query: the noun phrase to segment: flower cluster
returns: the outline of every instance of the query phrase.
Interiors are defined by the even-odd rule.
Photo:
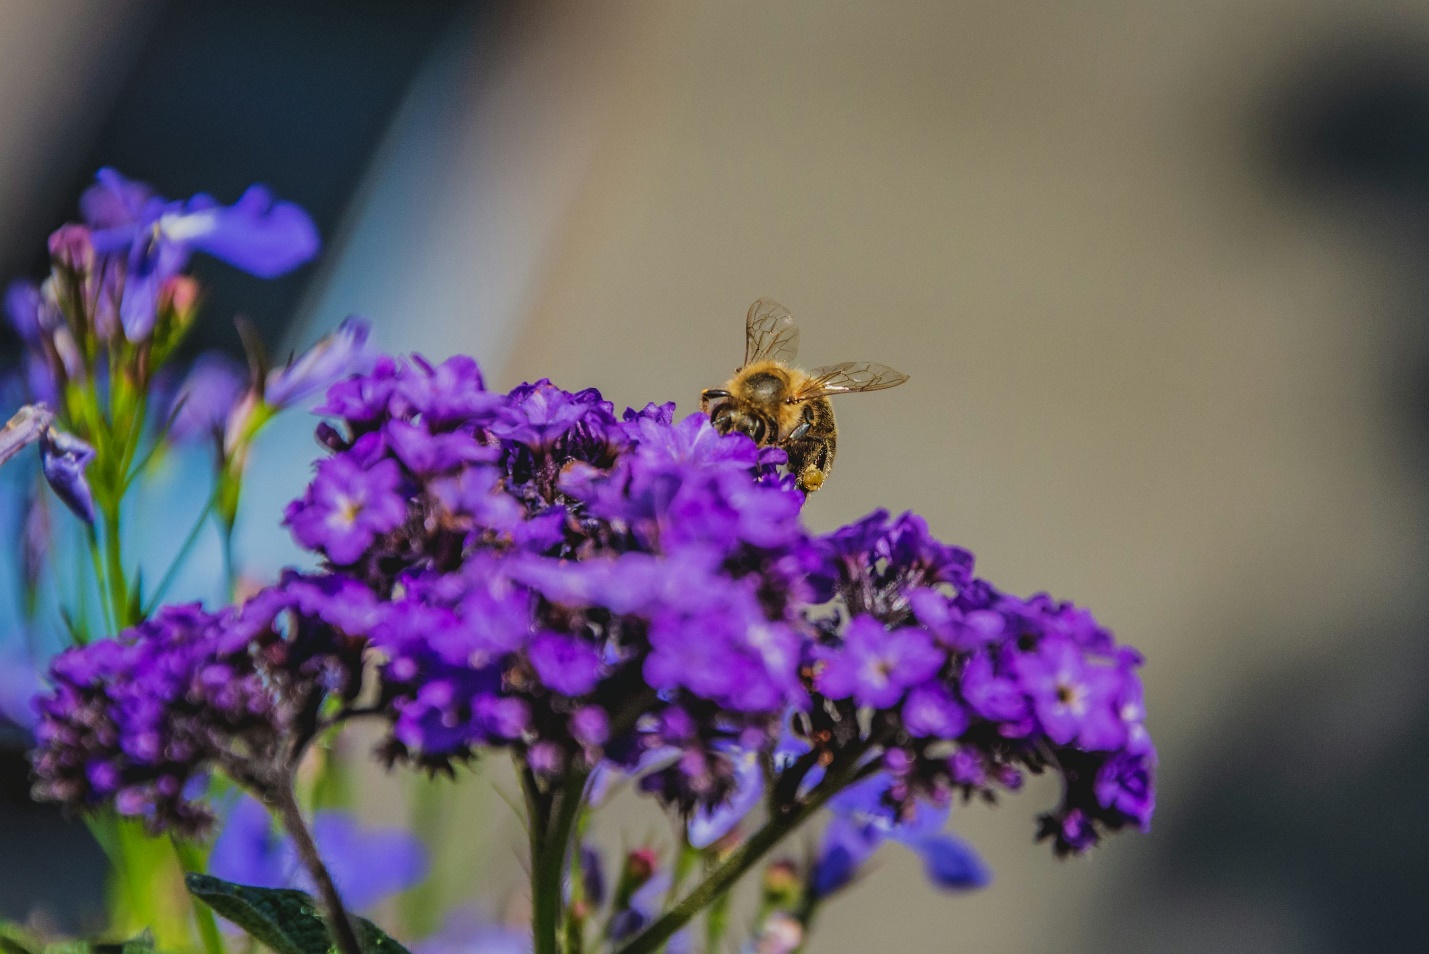
[[[42,701],[36,772],[40,795],[83,807],[109,803],[159,829],[199,830],[210,820],[193,787],[213,767],[272,804],[280,801],[305,746],[321,731],[359,714],[385,720],[384,759],[437,771],[496,748],[516,755],[533,830],[533,922],[547,939],[562,916],[577,934],[603,905],[603,878],[566,886],[568,911],[559,908],[580,813],[599,802],[611,778],[627,776],[686,821],[683,848],[713,867],[704,891],[717,898],[771,846],[826,805],[835,813],[820,852],[807,865],[769,869],[788,889],[762,913],[770,951],[796,948],[821,902],[848,885],[884,840],[915,850],[935,884],[957,891],[986,885],[990,875],[971,848],[942,831],[952,804],[1019,788],[1026,772],[1056,772],[1063,784],[1062,803],[1042,817],[1040,833],[1059,855],[1086,851],[1108,832],[1150,824],[1156,756],[1144,723],[1138,656],[1082,609],[1041,596],[1015,598],[974,575],[972,554],[936,539],[920,516],[877,513],[820,538],[802,527],[803,493],[784,469],[784,452],[717,430],[703,414],[675,420],[671,404],[617,413],[594,389],[571,393],[544,380],[492,393],[471,358],[431,361],[387,358],[329,388],[317,435],[327,452],[284,522],[322,566],[311,576],[292,572],[242,606],[208,614],[193,606],[170,609],[113,640],[66,653],[53,666],[54,691]],[[605,934],[644,954],[676,938],[692,911],[665,909],[653,860],[642,856],[611,894]]]
[[[604,756],[630,766],[657,749],[669,764],[645,778],[647,788],[684,809],[721,800],[734,782],[728,749],[739,740],[768,738],[785,709],[802,701],[799,606],[815,550],[797,520],[802,497],[775,474],[779,452],[760,451],[748,438],[721,436],[698,414],[674,423],[670,405],[616,415],[593,389],[573,394],[542,380],[501,395],[486,391],[474,362],[457,357],[435,366],[417,359],[380,362],[373,372],[335,385],[321,411],[341,420],[321,430],[334,455],[320,463],[308,492],[288,509],[287,520],[298,541],[323,555],[333,571],[360,580],[388,602],[370,636],[383,661],[381,686],[394,723],[389,754],[436,766],[486,745],[516,747],[536,775],[554,777],[574,765],[590,769]]]
[[[333,578],[309,578],[290,573],[279,585],[264,591],[241,607],[210,613],[193,604],[172,606],[117,637],[60,653],[51,666],[52,691],[39,699],[34,763],[36,796],[86,808],[112,803],[120,814],[143,819],[152,831],[204,832],[214,818],[202,799],[204,774],[214,766],[256,792],[266,795],[285,783],[303,747],[331,715],[331,706],[354,700],[360,687],[364,640],[344,633],[364,627],[364,591]]]
[[[222,703],[204,698],[201,674],[233,654],[251,668],[291,642],[268,625],[277,607],[302,609],[329,655],[344,645],[337,683],[290,672],[257,693],[270,746],[319,691],[357,692],[364,652],[378,663],[377,710],[391,721],[387,757],[437,768],[491,746],[515,749],[538,780],[611,764],[640,775],[640,786],[688,815],[697,844],[722,838],[762,797],[766,764],[780,768],[770,803],[788,805],[835,763],[883,780],[880,796],[893,828],[951,800],[1019,786],[1024,771],[1055,770],[1065,781],[1065,798],[1042,822],[1059,853],[1083,851],[1105,831],[1150,821],[1155,755],[1144,726],[1137,653],[1121,646],[1086,612],[1043,596],[1017,599],[972,576],[972,554],[934,539],[921,518],[878,513],[819,539],[806,534],[798,519],[803,495],[778,471],[783,456],[740,435],[721,435],[699,414],[675,422],[669,404],[617,415],[592,389],[572,394],[542,380],[502,394],[487,391],[474,361],[458,357],[442,363],[388,359],[331,387],[318,436],[332,452],[285,517],[296,539],[326,560],[322,577],[292,577],[240,610],[213,615],[173,609],[115,644],[102,644],[60,660],[57,695],[46,704],[41,786],[51,796],[91,801],[125,790],[125,805],[181,802],[184,772],[168,775],[171,757],[107,759],[92,750],[141,737],[178,705],[195,718],[163,730],[194,734],[208,718],[233,731]],[[184,738],[183,751],[217,752],[221,745]],[[270,686],[306,686],[293,702]]]
[[[1096,843],[1100,831],[1149,825],[1154,802],[1152,776],[1156,756],[1144,724],[1138,652],[1122,646],[1086,611],[1041,594],[1026,600],[1011,596],[972,576],[972,555],[934,540],[921,518],[908,513],[893,521],[879,511],[822,539],[824,580],[831,594],[810,669],[817,701],[808,714],[809,736],[826,760],[840,749],[878,739],[883,749],[882,769],[891,778],[883,800],[895,817],[913,815],[918,799],[942,807],[954,791],[991,798],[995,787],[1019,788],[1023,771],[1056,770],[1065,784],[1060,808],[1043,817],[1041,836],[1052,838],[1058,854],[1083,851]],[[869,713],[866,732],[860,729],[859,713]]]

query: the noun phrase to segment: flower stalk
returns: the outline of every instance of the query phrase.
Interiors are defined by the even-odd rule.
[[[323,920],[336,949],[342,954],[363,954],[354,926],[331,875],[321,857],[296,800],[290,778],[272,794],[271,807],[275,810],[284,829],[292,840],[300,862],[318,892],[318,902],[323,914]]]

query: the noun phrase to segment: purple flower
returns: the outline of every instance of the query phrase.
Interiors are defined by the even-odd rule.
[[[186,244],[260,278],[276,278],[311,260],[319,250],[320,242],[312,219],[296,204],[277,200],[263,185],[253,185],[231,206],[225,208],[206,195],[197,195],[186,202],[181,210],[166,210],[158,219],[158,229],[168,241]]]
[[[197,358],[175,397],[169,434],[172,439],[179,442],[215,437],[222,434],[233,409],[248,387],[248,375],[240,364],[221,352],[206,352]]]
[[[501,416],[491,424],[491,429],[498,437],[526,445],[534,451],[547,451],[573,430],[580,436],[602,438],[606,429],[614,429],[615,421],[610,403],[602,401],[600,393],[592,389],[573,394],[556,387],[547,380],[543,379],[533,384],[525,384],[513,389]]]
[[[1067,745],[1079,736],[1090,736],[1096,743],[1090,747],[1115,747],[1120,741],[1121,727],[1110,706],[1120,683],[1119,673],[1109,668],[1086,666],[1076,646],[1067,640],[1054,638],[1043,641],[1036,652],[1017,656],[1015,667],[1023,687],[1031,698],[1041,725],[1051,739],[1059,745]]]
[[[902,709],[903,724],[909,733],[916,736],[956,739],[965,731],[969,723],[969,717],[963,706],[956,701],[945,686],[937,684],[917,686],[908,695]]]
[[[55,493],[75,514],[88,523],[93,523],[95,515],[94,503],[85,475],[85,469],[95,455],[94,449],[76,437],[50,427],[45,429],[41,437],[42,470],[47,481]]]
[[[439,932],[409,946],[414,954],[531,954],[532,942],[529,926],[519,929],[493,922],[471,910],[462,910],[451,916]]]
[[[934,885],[947,890],[966,890],[984,887],[991,882],[990,871],[968,844],[942,832],[948,816],[947,808],[918,802],[907,816],[897,817],[887,802],[892,780],[882,773],[846,789],[829,804],[835,816],[828,827],[811,875],[811,889],[822,899],[849,884],[885,838],[906,846],[922,858],[927,876]]]
[[[701,806],[690,818],[687,824],[687,838],[691,846],[702,849],[713,845],[734,829],[742,819],[758,806],[764,793],[764,779],[757,752],[733,752],[735,783],[733,791],[727,800],[715,806]]]
[[[33,758],[36,796],[88,811],[110,804],[122,814],[142,818],[151,831],[173,830],[188,835],[203,833],[213,818],[194,786],[215,765],[260,792],[286,760],[302,753],[290,747],[303,719],[340,699],[351,703],[361,685],[363,635],[339,630],[332,621],[351,617],[340,588],[332,589],[328,601],[318,597],[322,587],[302,588],[306,578],[289,573],[278,586],[263,591],[243,606],[211,615],[195,604],[169,607],[117,637],[67,651],[54,658],[49,674],[53,689],[38,700],[37,748]]]
[[[837,699],[853,697],[860,705],[883,709],[895,705],[909,688],[919,685],[938,671],[945,659],[926,632],[916,629],[887,630],[871,616],[859,616],[852,620],[845,631],[843,643],[838,649],[819,649],[818,656],[825,666],[816,678],[816,687],[826,696]]]
[[[371,908],[385,898],[418,884],[427,874],[427,853],[420,841],[403,830],[366,830],[347,812],[329,810],[316,813],[312,823],[313,838],[346,904],[357,911]],[[278,834],[264,806],[250,797],[242,796],[234,802],[209,858],[208,873],[234,883],[262,887],[289,887],[310,892],[314,890],[289,838]]]
[[[42,316],[42,311],[49,307],[42,297],[37,286],[32,282],[16,280],[8,286],[5,297],[5,312],[11,326],[26,345],[33,346],[39,342],[44,329],[58,324],[57,316]]]
[[[444,429],[462,423],[487,422],[487,417],[504,404],[502,397],[487,391],[478,364],[468,356],[456,355],[434,366],[419,356],[413,356],[410,364],[400,370],[392,399],[395,406],[393,413],[419,415],[429,429]],[[381,380],[375,373],[369,380]]]
[[[336,564],[349,564],[357,561],[378,535],[393,530],[406,519],[406,504],[397,489],[401,481],[401,474],[395,463],[389,460],[381,461],[365,469],[347,456],[338,456],[318,464],[317,475],[304,499],[288,506],[286,520],[300,544],[323,551]]]
[[[308,215],[294,204],[276,201],[263,186],[251,186],[232,207],[224,207],[201,193],[183,202],[169,202],[155,195],[147,186],[128,180],[112,169],[102,169],[95,184],[81,200],[82,211],[93,228],[92,239],[95,251],[122,263],[124,278],[113,286],[123,291],[118,311],[127,339],[140,342],[150,336],[156,316],[162,286],[186,266],[193,251],[204,252],[259,277],[274,278],[310,260],[320,247],[316,230]]]
[[[961,685],[962,694],[972,709],[979,715],[991,721],[1014,722],[1023,718],[1027,711],[1027,704],[1020,687],[1016,681],[998,674],[988,653],[982,652],[973,655],[967,663],[962,676]]]
[[[264,388],[264,401],[276,408],[288,407],[324,389],[338,379],[359,369],[369,359],[365,351],[370,329],[366,321],[350,316],[340,324],[337,330],[322,338],[310,348],[284,366],[269,372]]]
[[[1117,755],[1106,762],[1099,771],[1095,783],[1095,795],[1101,807],[1122,814],[1144,831],[1148,831],[1155,804],[1155,794],[1149,758],[1145,756]]]
[[[600,678],[600,658],[591,646],[578,638],[548,632],[539,634],[534,638],[528,651],[532,665],[542,682],[554,691],[570,696],[584,695],[594,689]]]

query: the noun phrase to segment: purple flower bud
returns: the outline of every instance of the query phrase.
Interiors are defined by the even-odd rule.
[[[70,224],[62,226],[50,235],[48,245],[52,260],[61,267],[85,275],[93,268],[95,255],[90,229],[82,225]]]
[[[599,748],[609,739],[609,720],[605,711],[597,706],[583,706],[571,715],[571,732],[574,739],[582,745],[592,749]]]
[[[40,341],[42,330],[47,323],[41,320],[40,312],[44,304],[38,287],[32,282],[17,280],[8,285],[5,297],[5,313],[10,324],[24,343],[33,346]]]
[[[95,512],[93,499],[84,474],[85,468],[95,455],[94,449],[78,438],[50,427],[46,429],[41,440],[42,469],[46,479],[56,494],[75,514],[88,523],[93,523]]]

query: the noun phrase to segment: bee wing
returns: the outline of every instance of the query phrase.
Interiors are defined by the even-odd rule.
[[[792,363],[797,354],[800,333],[792,315],[786,308],[771,299],[761,298],[752,305],[747,315],[745,366],[760,360],[770,359],[784,363]]]
[[[835,365],[817,368],[809,372],[809,379],[794,393],[794,400],[799,401],[845,393],[874,391],[894,387],[907,381],[909,376],[885,365],[871,362],[844,362]]]

